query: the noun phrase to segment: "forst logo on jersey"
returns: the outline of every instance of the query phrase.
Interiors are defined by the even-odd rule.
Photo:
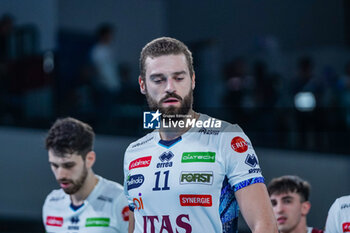
[[[197,206],[208,207],[212,206],[212,196],[210,195],[205,195],[187,194],[182,194],[178,197],[180,197],[180,205],[183,206]]]
[[[235,151],[239,153],[243,153],[247,151],[248,149],[248,143],[242,138],[238,136],[236,137],[234,137],[231,141],[231,148]]]
[[[46,221],[46,225],[51,226],[62,227],[63,223],[63,217],[49,216],[47,216]]]
[[[160,159],[162,163],[158,163],[157,166],[157,168],[170,167],[174,166],[173,165],[173,162],[169,161],[174,157],[174,154],[170,151],[166,151],[168,152],[164,152],[159,156],[159,160]]]
[[[350,232],[350,222],[346,222],[342,224],[343,232]]]
[[[204,172],[186,171],[182,171],[180,177],[180,184],[204,184],[211,185],[213,182],[213,173],[212,171]]]
[[[127,180],[127,190],[129,190],[140,187],[144,182],[144,176],[141,174],[137,174],[135,175],[129,176]]]
[[[132,161],[129,165],[129,170],[135,169],[136,168],[147,167],[149,166],[151,162],[152,156],[145,156],[147,157],[142,157]]]
[[[181,163],[186,163],[201,162],[214,163],[215,161],[215,152],[184,152],[182,155]]]

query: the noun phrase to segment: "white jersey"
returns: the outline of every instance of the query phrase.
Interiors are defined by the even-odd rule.
[[[237,231],[238,206],[234,196],[234,192],[251,184],[264,182],[255,152],[248,138],[237,125],[233,125],[226,122],[222,122],[221,128],[193,128],[175,140],[169,141],[160,140],[159,131],[153,131],[137,141],[129,145],[124,157],[124,170],[125,178],[124,189],[129,201],[130,210],[134,210],[135,224],[135,233],[150,233],[171,232],[175,233],[204,232],[226,233]],[[205,121],[210,118],[206,115],[201,114],[199,120]]]
[[[335,201],[332,205],[328,213],[327,221],[326,222],[325,233],[339,233],[350,232],[350,195],[348,196],[344,196],[337,199]]]
[[[43,208],[43,220],[45,227],[47,233],[128,233],[128,204],[123,192],[123,187],[119,184],[97,176],[99,180],[97,184],[80,208],[74,209],[71,204],[70,196],[61,189],[52,191],[46,198]]]

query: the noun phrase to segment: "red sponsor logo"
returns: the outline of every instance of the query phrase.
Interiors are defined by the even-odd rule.
[[[247,151],[248,149],[248,144],[243,138],[236,136],[238,137],[234,137],[231,142],[231,146],[233,150],[239,153],[242,153]]]
[[[343,228],[343,232],[350,232],[350,222],[346,222],[345,223],[344,222],[342,226]]]
[[[139,158],[137,159],[132,161],[129,165],[129,170],[136,168],[144,167],[148,167],[150,165],[152,156],[148,156],[146,157]]]
[[[46,221],[46,225],[51,226],[61,227],[63,224],[63,219],[62,217],[48,216],[47,215]]]
[[[122,216],[124,221],[129,221],[129,207],[127,206],[125,206],[122,211]]]
[[[182,194],[184,195],[180,195],[180,202],[181,206],[202,206],[207,207],[212,206],[212,196],[210,195],[202,195],[186,194]]]

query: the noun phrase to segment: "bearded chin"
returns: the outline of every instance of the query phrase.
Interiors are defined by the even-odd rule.
[[[75,181],[74,182],[71,188],[63,189],[65,193],[71,195],[79,191],[84,184],[86,180],[88,173],[86,167],[84,167],[84,169],[80,177]]]
[[[156,101],[151,97],[149,95],[147,91],[146,93],[146,97],[149,107],[152,111],[156,111],[159,110],[162,114],[162,119],[164,115],[167,116],[174,116],[170,119],[175,120],[184,119],[181,116],[187,115],[192,108],[193,100],[193,91],[194,90],[190,89],[189,93],[185,96],[181,102],[181,106],[180,107],[176,107],[172,106],[164,108],[161,103]],[[181,115],[178,118],[177,115]]]

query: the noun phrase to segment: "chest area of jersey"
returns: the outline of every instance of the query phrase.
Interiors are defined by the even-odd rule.
[[[141,204],[142,198],[160,202],[168,199],[177,200],[179,205],[185,205],[185,202],[193,198],[201,199],[203,205],[212,205],[213,195],[217,195],[225,175],[224,166],[215,148],[198,146],[193,145],[189,147],[185,147],[180,145],[175,148],[168,149],[160,147],[150,151],[137,154],[136,158],[129,163],[129,172],[126,183],[129,195]]]

